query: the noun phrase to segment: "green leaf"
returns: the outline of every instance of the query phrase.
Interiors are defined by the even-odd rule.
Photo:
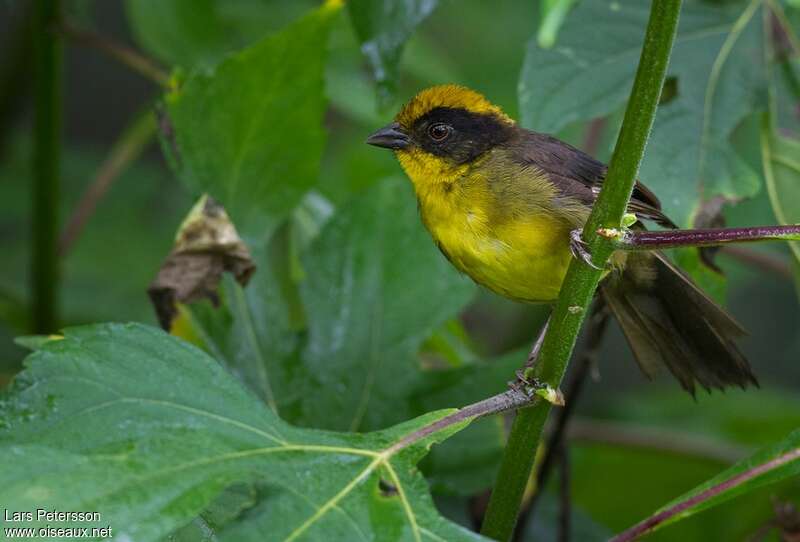
[[[800,141],[775,134],[768,125],[764,125],[761,141],[764,173],[769,198],[776,218],[782,224],[800,224]],[[796,259],[800,262],[800,242],[790,242],[789,244]]]
[[[354,397],[344,397],[341,392],[329,394],[303,407],[308,420],[318,419],[332,410],[348,421],[351,429],[376,426],[381,418],[379,405],[394,404],[416,380],[418,372],[417,352],[431,331],[460,311],[473,295],[475,288],[469,281],[458,275],[436,249],[420,222],[409,182],[388,180],[371,189],[331,221],[307,253],[304,262],[309,275],[300,288],[309,319],[309,341],[303,357],[312,376],[323,387],[354,391]]]
[[[180,176],[196,192],[208,192],[221,202],[244,235],[262,237],[290,212],[316,180],[325,139],[322,124],[325,107],[323,92],[323,75],[328,29],[337,8],[325,5],[279,33],[268,37],[222,62],[211,72],[200,71],[193,74],[176,90],[166,96],[167,110],[174,127],[174,141],[164,141],[168,154],[174,147]]]
[[[223,292],[223,307],[192,306],[193,322],[208,351],[230,366],[287,420],[301,425],[340,430],[362,430],[384,426],[412,416],[408,398],[421,377],[419,351],[433,330],[456,315],[471,298],[476,288],[456,272],[434,246],[419,220],[409,182],[394,179],[382,181],[336,212],[301,256],[304,278],[298,285],[287,279],[281,263],[286,255],[273,250],[253,252],[258,270],[245,290],[227,280]],[[298,295],[307,328],[305,342],[291,322],[288,300]]]
[[[186,68],[210,68],[226,55],[250,44],[269,32],[277,30],[288,21],[294,19],[315,4],[306,0],[287,2],[260,0],[238,0],[234,2],[219,0],[172,0],[168,2],[152,2],[145,0],[126,0],[125,6],[127,16],[135,37],[141,46],[160,60],[170,65]]]
[[[286,424],[237,383],[222,367],[201,351],[154,328],[138,325],[105,324],[67,329],[64,340],[48,342],[27,360],[27,370],[18,376],[0,411],[0,450],[13,469],[0,469],[0,499],[9,510],[24,511],[40,508],[99,512],[99,521],[92,523],[59,523],[59,527],[112,525],[115,537],[140,541],[157,540],[192,520],[226,488],[243,481],[271,488],[272,501],[251,507],[238,519],[222,518],[230,540],[313,540],[325,536],[328,540],[381,539],[412,540],[480,540],[477,536],[441,518],[433,507],[425,482],[413,466],[431,445],[448,437],[468,422],[462,422],[406,445],[398,445],[402,438],[453,411],[439,411],[386,430],[359,436],[299,429]],[[45,523],[34,521],[25,524],[35,528]],[[239,498],[237,508],[250,506]]]
[[[736,496],[766,485],[800,474],[800,429],[791,433],[782,441],[740,462],[661,508],[626,532],[641,534],[654,531],[662,527],[681,520],[731,499]]]
[[[428,360],[427,366],[436,367],[446,366],[456,368],[472,364],[478,361],[478,355],[475,350],[475,346],[463,324],[459,319],[455,318],[447,322],[437,330],[433,332],[423,345],[423,354]]]
[[[168,538],[169,542],[215,542],[220,539],[220,533],[222,529],[236,519],[239,515],[255,506],[258,502],[259,497],[256,490],[253,486],[245,484],[238,484],[228,488],[215,498],[203,512],[190,523],[171,534]]]
[[[728,139],[735,127],[749,114],[765,107],[766,81],[760,1],[752,0],[747,4],[718,6],[689,2],[683,7],[678,34],[670,62],[669,75],[677,79],[677,96],[660,106],[640,176],[660,197],[665,210],[678,223],[688,225],[701,193],[704,198],[720,195],[730,198],[753,196],[761,186],[759,176],[731,148]],[[529,45],[521,77],[519,95],[523,125],[545,132],[556,132],[570,123],[611,114],[626,100],[632,84],[650,6],[634,0],[621,0],[612,2],[583,2],[576,7],[560,32],[557,46],[543,51],[533,39]]]
[[[386,107],[393,101],[397,88],[400,58],[405,44],[414,31],[435,9],[439,0],[350,0],[348,4],[351,20],[356,33],[362,45],[361,49],[372,71],[377,87],[379,107]]]
[[[35,351],[39,349],[47,342],[54,339],[60,339],[61,335],[23,335],[15,338],[14,341],[17,345],[31,351]]]

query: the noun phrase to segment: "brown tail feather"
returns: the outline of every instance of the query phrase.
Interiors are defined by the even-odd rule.
[[[758,385],[747,361],[733,341],[746,334],[743,328],[729,315],[709,298],[682,272],[671,264],[660,253],[629,253],[624,273],[616,273],[603,282],[601,290],[612,312],[618,320],[639,365],[649,377],[661,366],[666,366],[686,390],[694,394],[696,382],[706,389],[736,385],[744,388],[750,384]]]

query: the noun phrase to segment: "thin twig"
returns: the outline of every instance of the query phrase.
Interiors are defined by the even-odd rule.
[[[752,227],[720,228],[652,231],[638,230],[626,230],[599,228],[597,234],[615,240],[615,248],[626,251],[668,249],[666,248],[718,246],[736,243],[770,241],[781,241],[800,240],[800,225],[795,224],[760,226]]]
[[[59,245],[59,253],[62,257],[66,255],[72,247],[79,236],[85,225],[94,212],[98,203],[108,190],[116,178],[127,169],[129,165],[137,159],[151,141],[156,133],[156,124],[152,113],[148,111],[138,116],[122,135],[96,173],[70,217],[61,235]]]
[[[67,22],[63,23],[56,27],[56,31],[68,39],[80,45],[95,49],[126,66],[135,72],[156,83],[161,86],[168,86],[170,78],[169,74],[149,58],[134,49],[93,31],[75,27]]]
[[[789,280],[793,279],[792,267],[786,259],[766,252],[754,250],[746,247],[731,245],[722,248],[721,253],[726,255],[740,262],[756,269],[774,274]]]
[[[490,496],[491,490],[487,489],[469,498],[468,503],[468,512],[470,520],[470,524],[473,531],[479,532],[481,527]]]
[[[601,420],[574,418],[570,423],[566,437],[571,442],[598,444],[604,444],[621,447],[655,451],[665,453],[700,458],[726,464],[732,464],[751,454],[753,450],[747,447],[727,443],[711,438],[686,432],[635,424]]]
[[[584,152],[592,156],[596,156],[596,155],[602,136],[607,121],[605,117],[600,117],[591,121],[588,125],[582,146]]]
[[[387,454],[396,452],[430,435],[456,424],[466,421],[473,421],[480,418],[516,409],[520,409],[531,406],[540,400],[539,396],[527,393],[518,386],[511,386],[509,390],[461,408],[455,412],[407,435],[386,451]],[[528,367],[531,362],[535,364],[541,344],[549,323],[549,318],[543,326],[534,342],[524,367]]]
[[[525,407],[530,406],[537,400],[537,396],[531,396],[519,390],[512,388],[502,393],[464,407],[453,413],[407,435],[385,451],[388,456],[426,437],[453,425],[466,421],[472,421],[487,416]]]

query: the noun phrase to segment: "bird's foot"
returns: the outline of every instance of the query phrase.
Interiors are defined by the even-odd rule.
[[[524,369],[518,369],[515,374],[517,378],[517,382],[529,386],[536,387],[540,386],[540,382],[537,379],[533,378],[526,377]]]
[[[582,261],[587,265],[595,269],[600,270],[601,268],[594,264],[592,260],[592,256],[588,248],[588,244],[582,239],[582,230],[578,229],[575,229],[570,232],[570,250],[573,257]]]
[[[540,387],[540,382],[534,378],[530,378],[525,375],[527,367],[517,369],[515,373],[516,379],[508,382],[509,388],[525,393],[532,397],[534,389]]]
[[[519,369],[516,373],[517,379],[509,383],[510,388],[523,393],[532,400],[536,395],[555,405],[562,406],[565,404],[564,396],[561,390],[553,388],[537,379],[525,375],[525,369]]]

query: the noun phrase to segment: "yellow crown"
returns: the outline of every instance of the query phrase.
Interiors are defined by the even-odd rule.
[[[493,114],[504,121],[513,124],[513,120],[504,113],[502,109],[488,101],[483,95],[468,88],[459,85],[450,84],[431,87],[420,92],[405,105],[394,119],[403,126],[409,129],[415,121],[432,110],[439,107],[461,109],[480,114]]]

